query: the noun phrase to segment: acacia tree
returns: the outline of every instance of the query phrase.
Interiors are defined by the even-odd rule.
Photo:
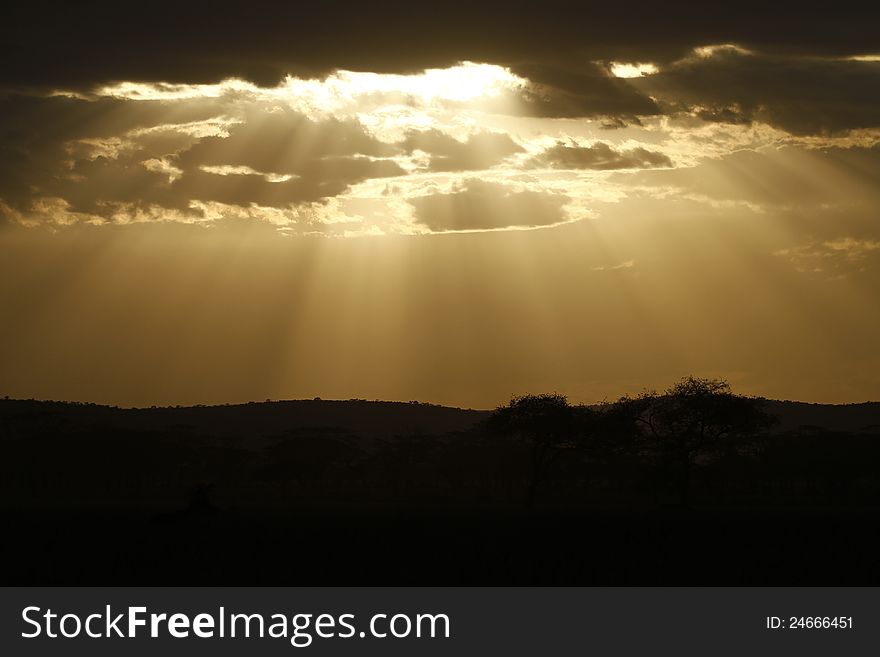
[[[575,448],[583,438],[585,425],[591,413],[588,408],[570,405],[565,396],[556,394],[514,396],[509,403],[496,409],[489,418],[486,425],[490,432],[526,446],[530,457],[530,471],[525,503],[530,506],[534,503],[540,483],[545,476],[550,465],[563,451]]]
[[[771,425],[774,419],[762,410],[762,400],[734,394],[726,381],[719,379],[706,379],[690,376],[683,379],[660,394],[652,391],[633,397],[623,397],[614,405],[629,417],[637,448],[657,458],[670,474],[681,505],[686,506],[689,500],[691,472],[695,463],[716,455],[722,450],[732,448],[746,438],[754,435]]]

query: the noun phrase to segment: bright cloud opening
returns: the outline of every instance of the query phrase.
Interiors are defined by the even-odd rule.
[[[229,94],[241,94],[275,100],[292,99],[298,102],[307,101],[319,106],[331,107],[371,94],[397,94],[428,103],[439,100],[463,102],[498,96],[504,91],[522,88],[528,81],[511,72],[508,68],[496,65],[464,62],[459,65],[443,69],[430,69],[414,74],[384,74],[341,70],[322,79],[306,79],[289,76],[278,87],[260,87],[249,82],[233,78],[214,84],[181,84],[124,82],[95,89],[95,95],[132,100],[157,100],[164,101],[222,97]]]
[[[611,62],[610,69],[613,76],[620,78],[635,78],[655,74],[659,72],[659,68],[655,65],[651,63],[635,63]]]

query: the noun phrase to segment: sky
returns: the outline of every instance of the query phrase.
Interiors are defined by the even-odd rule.
[[[481,2],[245,3],[85,3],[59,8],[37,2],[3,9],[0,26],[0,205],[0,395],[132,405],[217,403],[310,397],[416,400],[475,408],[494,407],[518,393],[559,392],[578,402],[592,402],[665,386],[686,375],[726,378],[738,393],[838,404],[880,399],[880,43],[877,11],[835,3],[746,3],[720,7],[699,3]]]

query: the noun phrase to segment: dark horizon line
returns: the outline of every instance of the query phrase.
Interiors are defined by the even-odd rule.
[[[47,399],[14,397],[6,395],[0,398],[0,402],[27,402],[65,404],[102,407],[123,410],[152,410],[175,409],[214,408],[297,402],[329,402],[334,403],[357,402],[376,404],[393,404],[429,406],[464,411],[487,413],[492,412],[495,408],[479,408],[456,406],[427,401],[413,400],[374,399],[360,398],[325,398],[318,396],[310,398],[296,398],[252,400],[234,402],[136,405],[115,404],[66,399]],[[770,402],[816,406],[842,407],[880,404],[880,400],[869,400],[858,402],[812,402],[793,399],[777,399],[761,396],[741,395],[754,399]],[[604,400],[590,403],[571,403],[572,406],[594,407],[607,403],[613,403],[618,400]],[[500,406],[507,402],[501,402]]]

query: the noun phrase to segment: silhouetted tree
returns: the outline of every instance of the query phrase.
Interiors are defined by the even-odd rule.
[[[617,412],[629,417],[636,447],[659,459],[670,476],[681,505],[687,505],[689,498],[691,471],[694,463],[718,453],[759,432],[772,424],[773,419],[761,409],[762,400],[734,394],[727,382],[719,379],[705,379],[691,376],[684,378],[661,394],[651,391],[633,398],[625,397],[616,402]]]
[[[488,419],[486,425],[490,432],[522,444],[527,448],[530,459],[530,470],[525,503],[530,506],[534,503],[540,483],[551,464],[563,450],[574,449],[582,436],[587,416],[591,413],[588,408],[569,405],[565,396],[556,394],[514,396],[508,404],[497,408]]]

